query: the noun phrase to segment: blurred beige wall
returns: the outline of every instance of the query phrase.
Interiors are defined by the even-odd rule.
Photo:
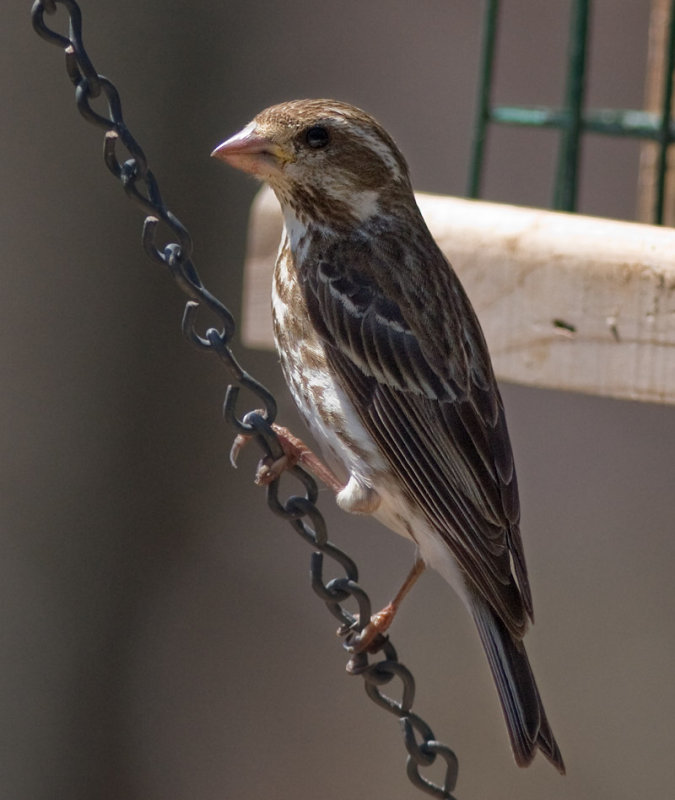
[[[1,78],[4,284],[1,325],[3,452],[0,548],[0,795],[11,799],[210,800],[229,798],[421,797],[404,776],[405,754],[397,723],[366,700],[360,680],[347,676],[333,620],[311,592],[308,579],[309,549],[269,512],[251,479],[256,456],[247,453],[237,473],[228,465],[229,434],[219,415],[227,378],[216,363],[185,343],[178,329],[184,301],[161,269],[140,251],[140,215],[101,163],[101,132],[83,123],[59,53],[30,30],[29,3],[13,2],[4,14]],[[391,634],[401,657],[418,679],[416,709],[461,759],[457,797],[589,800],[671,796],[675,782],[675,630],[673,483],[675,409],[503,386],[522,491],[524,532],[538,620],[528,647],[570,773],[563,780],[542,759],[526,772],[515,767],[483,655],[466,614],[440,579],[427,574],[410,598]],[[419,189],[455,194],[464,192],[476,82],[481,3],[383,0],[338,3],[205,0],[182,4],[83,2],[85,40],[96,67],[120,88],[126,120],[144,148],[168,203],[195,236],[195,261],[207,285],[238,313],[247,208],[256,186],[207,158],[212,147],[270,103],[298,96],[337,96],[375,113],[401,143]],[[562,95],[568,2],[505,1],[496,96],[501,102],[557,103]],[[648,0],[596,0],[588,101],[598,106],[637,107],[641,104]],[[551,194],[556,135],[502,129],[490,139],[486,198],[545,206]],[[409,547],[379,527],[339,514],[327,493],[321,499],[333,539],[355,556],[374,603],[384,603],[409,565]],[[635,205],[637,144],[587,139],[581,210],[630,219]],[[237,349],[243,365],[279,394],[282,420],[298,428],[272,355]]]

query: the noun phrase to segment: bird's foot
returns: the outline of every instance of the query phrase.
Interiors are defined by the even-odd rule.
[[[336,493],[343,489],[344,485],[310,448],[290,432],[287,428],[274,423],[272,427],[276,434],[283,453],[281,457],[274,459],[270,457],[263,458],[258,465],[255,479],[255,483],[260,486],[267,486],[279,478],[284,471],[289,470],[298,464],[304,467],[329,488]],[[240,434],[235,437],[230,453],[230,461],[236,468],[238,455],[252,437],[245,434]]]
[[[279,443],[283,451],[283,455],[276,459],[269,457],[262,459],[258,467],[255,479],[256,484],[260,486],[266,486],[279,478],[284,471],[290,470],[299,463],[305,463],[310,456],[316,457],[303,442],[292,434],[287,428],[274,424],[273,428],[278,438]]]
[[[380,650],[385,640],[385,634],[391,625],[396,614],[397,609],[392,602],[376,613],[372,615],[369,622],[359,633],[355,633],[352,626],[342,626],[337,632],[339,636],[346,638],[346,645],[349,652],[353,654],[368,652],[374,653]]]
[[[395,597],[383,609],[371,616],[370,621],[359,633],[354,633],[354,625],[342,626],[338,631],[339,636],[345,637],[347,649],[353,654],[368,652],[377,652],[381,647],[384,641],[384,635],[391,625],[405,597],[425,569],[425,562],[418,556]]]

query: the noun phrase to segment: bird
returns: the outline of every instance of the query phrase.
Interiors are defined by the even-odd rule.
[[[522,639],[534,617],[520,528],[520,508],[514,460],[502,401],[481,326],[458,277],[433,238],[416,203],[406,160],[391,136],[371,115],[348,103],[327,99],[304,99],[279,103],[260,112],[247,126],[215,148],[211,155],[268,184],[278,198],[285,225],[273,275],[272,308],[274,335],[282,371],[299,410],[336,477],[332,484],[338,505],[347,512],[369,514],[416,545],[415,565],[394,601],[373,624],[384,631],[406,592],[426,565],[436,570],[453,587],[474,620],[495,682],[516,763],[528,767],[538,750],[564,775],[564,762],[545,712]]]

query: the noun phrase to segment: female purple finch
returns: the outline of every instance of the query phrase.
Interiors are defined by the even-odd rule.
[[[494,677],[517,764],[529,766],[538,748],[563,773],[564,763],[546,716],[522,640],[533,611],[519,527],[520,511],[514,463],[502,403],[479,322],[459,280],[432,237],[415,202],[406,162],[391,137],[372,117],[351,105],[331,100],[297,100],[270,107],[212,154],[270,184],[282,206],[285,228],[274,274],[272,307],[275,337],[284,375],[300,411],[327,458],[345,480],[340,482],[336,502],[346,511],[368,513],[415,543],[419,559],[408,583],[420,572],[422,563],[432,566],[454,587],[474,619]],[[393,613],[374,623],[384,629]]]

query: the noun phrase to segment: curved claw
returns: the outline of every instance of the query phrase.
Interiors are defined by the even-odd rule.
[[[251,435],[244,434],[240,433],[235,436],[230,450],[229,457],[230,462],[233,468],[239,468],[237,463],[240,451],[245,447],[252,437]]]

